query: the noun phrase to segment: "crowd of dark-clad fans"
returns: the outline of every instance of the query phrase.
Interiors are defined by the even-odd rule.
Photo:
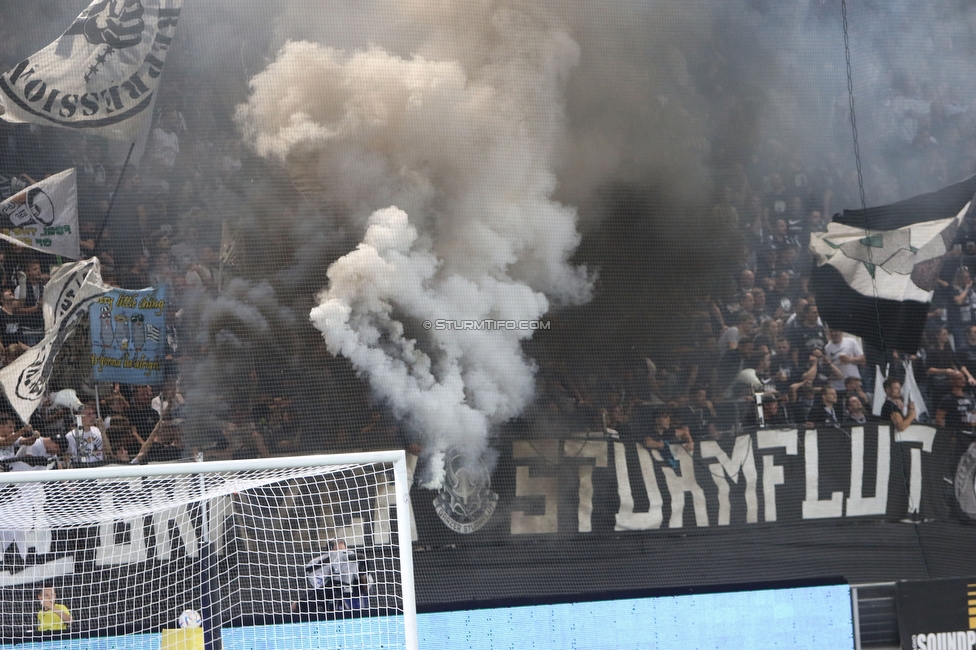
[[[230,400],[216,427],[191,445],[186,441],[180,373],[194,342],[180,339],[181,304],[188,292],[202,292],[212,300],[234,274],[233,260],[220,261],[221,232],[204,231],[200,196],[233,186],[243,164],[230,137],[223,145],[212,138],[209,124],[206,139],[196,137],[180,110],[161,109],[156,116],[145,149],[137,164],[110,163],[109,144],[103,139],[65,131],[0,121],[0,201],[16,196],[23,188],[72,166],[77,170],[81,256],[98,256],[103,280],[109,285],[132,290],[166,286],[167,294],[164,381],[153,386],[101,383],[97,401],[91,383],[75,387],[84,408],[64,408],[47,395],[26,426],[12,411],[0,414],[0,461],[16,459],[39,465],[46,461],[75,464],[111,462],[136,463],[190,458],[201,452],[209,460],[253,457],[295,453],[298,433],[292,422],[292,399],[255,390],[244,399]],[[0,339],[4,366],[41,340],[44,330],[42,307],[43,287],[53,266],[64,260],[4,242],[0,247]]]
[[[976,295],[970,270],[976,260],[976,224],[967,216],[942,267],[920,348],[910,352],[863,348],[860,338],[828,328],[808,287],[813,263],[808,247],[811,237],[826,231],[832,215],[845,209],[861,209],[859,180],[853,165],[842,165],[839,152],[815,167],[780,143],[768,143],[769,158],[727,164],[719,174],[720,196],[711,211],[712,222],[727,224],[741,243],[740,263],[729,274],[726,291],[699,298],[691,334],[684,344],[652,357],[636,358],[613,379],[594,375],[578,378],[557,362],[540,362],[540,380],[546,399],[540,411],[570,427],[619,435],[660,450],[664,442],[683,444],[690,452],[702,440],[720,440],[759,428],[835,428],[845,430],[871,421],[889,423],[899,432],[914,423],[933,425],[957,438],[956,450],[966,449],[976,428]],[[901,129],[888,145],[895,173],[882,179],[865,174],[866,182],[887,183],[887,202],[938,189],[976,173],[976,120],[947,87],[917,84],[906,74],[893,82],[891,104],[915,107],[900,114]],[[881,382],[884,392],[875,397],[876,366],[887,372]]]
[[[636,361],[612,380],[567,370],[558,359],[538,359],[537,403],[523,419],[567,431],[585,429],[632,435],[652,448],[679,442],[691,451],[698,441],[727,437],[757,427],[849,427],[872,420],[891,422],[898,430],[920,421],[969,435],[976,426],[976,294],[969,268],[976,259],[976,224],[967,219],[943,268],[921,347],[911,354],[890,350],[864,350],[857,338],[828,328],[808,287],[812,262],[807,248],[811,237],[825,231],[832,213],[861,205],[857,173],[838,151],[812,165],[784,143],[765,141],[762,156],[717,164],[717,201],[709,215],[717,231],[734,232],[742,252],[725,290],[696,298],[693,333],[685,345]],[[208,218],[205,198],[220,192],[240,193],[248,160],[230,116],[209,112],[178,98],[157,109],[145,148],[131,165],[103,139],[69,131],[0,121],[0,202],[47,176],[74,166],[78,175],[79,228],[82,256],[98,256],[105,282],[124,289],[168,287],[164,384],[155,386],[101,385],[97,401],[90,385],[78,392],[86,406],[76,415],[46,398],[25,428],[14,414],[0,415],[0,458],[58,459],[75,463],[164,461],[204,454],[207,459],[245,458],[306,451],[292,398],[258,389],[244,399],[229,399],[217,427],[188,443],[183,428],[182,362],[199,352],[180,332],[181,302],[191,291],[215,298],[235,271],[216,219]],[[866,177],[890,201],[941,187],[976,172],[976,115],[944,85],[918,84],[908,73],[896,75],[891,84],[893,173]],[[10,363],[42,337],[41,288],[57,258],[0,242],[0,338],[3,364]],[[352,428],[337,425],[331,434],[341,445],[358,437],[403,443],[399,427],[389,414],[370,406]],[[875,365],[888,369],[885,404],[874,404]],[[907,360],[917,392],[905,391]]]

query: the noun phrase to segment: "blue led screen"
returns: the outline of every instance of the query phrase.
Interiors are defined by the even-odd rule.
[[[796,647],[853,648],[853,628],[849,587],[842,585],[656,597],[425,613],[418,615],[418,632],[420,649],[485,650],[517,649],[558,650],[577,648],[592,650],[662,648],[673,650],[695,650],[736,647],[791,648]],[[366,627],[384,647],[398,647],[394,631],[403,628],[395,619],[369,618],[349,621],[327,621],[227,629],[222,631],[224,650],[301,650],[342,648],[349,635]]]

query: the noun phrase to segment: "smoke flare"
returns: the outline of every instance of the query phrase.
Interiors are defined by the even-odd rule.
[[[366,228],[362,243],[328,269],[329,285],[310,314],[332,353],[346,356],[368,379],[374,391],[421,435],[430,454],[457,447],[476,458],[485,451],[492,428],[519,414],[532,398],[534,366],[520,348],[532,330],[417,328],[422,321],[540,320],[554,303],[580,303],[589,299],[590,279],[585,270],[567,262],[579,242],[575,210],[553,201],[555,160],[563,140],[563,83],[580,56],[575,42],[541,16],[501,6],[483,25],[481,63],[473,67],[448,57],[451,42],[428,48],[441,56],[401,58],[378,48],[346,53],[307,42],[287,43],[272,66],[253,79],[251,100],[237,112],[239,124],[257,153],[287,161],[291,155],[313,160],[326,194],[344,207],[351,222]]]

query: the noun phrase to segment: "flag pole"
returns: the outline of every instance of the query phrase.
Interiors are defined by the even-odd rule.
[[[94,249],[97,249],[108,223],[113,206],[122,182],[123,178],[128,166],[136,143],[132,141],[118,179],[116,185],[115,189],[111,196],[109,204],[100,230],[94,245]]]

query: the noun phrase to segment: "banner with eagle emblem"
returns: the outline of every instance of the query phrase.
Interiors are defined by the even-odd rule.
[[[146,129],[165,60],[173,40],[183,0],[97,0],[90,4],[57,40],[0,76],[0,106],[3,110],[2,119],[12,122],[24,122],[77,129],[115,140],[132,141]]]

